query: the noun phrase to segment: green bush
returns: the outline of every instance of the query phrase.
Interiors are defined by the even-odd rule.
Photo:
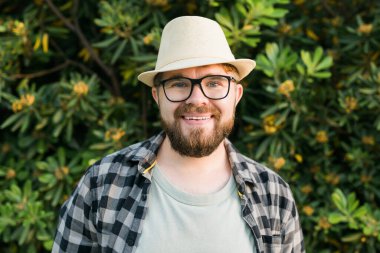
[[[157,109],[152,101],[149,88],[137,82],[137,74],[154,68],[162,27],[174,17],[184,15],[201,15],[217,20],[222,26],[236,57],[252,58],[257,60],[257,68],[243,83],[246,92],[236,115],[236,127],[230,138],[242,152],[278,171],[291,185],[299,208],[307,252],[378,252],[380,248],[380,214],[378,205],[380,198],[380,144],[380,5],[375,1],[258,0],[210,1],[130,0],[77,1],[22,0],[0,3],[0,142],[0,248],[7,252],[47,252],[51,250],[59,208],[71,193],[86,168],[102,156],[143,139],[160,130]]]

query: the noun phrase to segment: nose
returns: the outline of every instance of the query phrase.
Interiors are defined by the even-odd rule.
[[[190,96],[186,101],[187,104],[193,104],[195,105],[206,104],[208,103],[208,99],[203,93],[201,89],[200,84],[195,84],[193,88],[192,92]]]

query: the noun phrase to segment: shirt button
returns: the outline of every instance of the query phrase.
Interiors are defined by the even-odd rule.
[[[127,243],[129,246],[133,246],[134,245],[134,241],[131,237],[130,239],[127,239]]]

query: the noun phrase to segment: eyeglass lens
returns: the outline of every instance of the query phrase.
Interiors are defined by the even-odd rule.
[[[201,81],[201,88],[205,96],[211,99],[219,99],[223,98],[227,95],[229,88],[229,84],[230,80],[224,76],[206,76]],[[186,99],[191,95],[192,89],[192,83],[191,79],[183,78],[173,78],[175,79],[170,79],[164,82],[165,93],[168,99],[172,101],[182,101]]]

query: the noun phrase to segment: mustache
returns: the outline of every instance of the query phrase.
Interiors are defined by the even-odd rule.
[[[196,106],[192,104],[182,104],[176,109],[174,113],[174,117],[177,119],[181,118],[183,114],[188,113],[209,113],[213,115],[213,117],[217,119],[217,120],[220,119],[221,113],[216,107],[210,104],[208,105],[200,106]]]

